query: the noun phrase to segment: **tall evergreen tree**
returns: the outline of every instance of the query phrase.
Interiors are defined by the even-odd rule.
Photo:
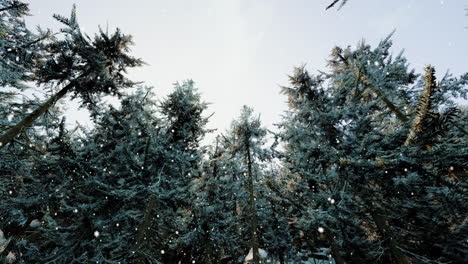
[[[50,37],[50,31],[43,31],[38,27],[39,31],[36,35],[28,29],[24,21],[24,16],[28,15],[29,9],[28,4],[22,2],[17,0],[1,0],[0,5],[0,87],[21,88],[25,88],[24,81],[32,80],[31,77],[36,69],[37,63],[39,63],[38,59],[42,58],[45,54],[44,40]],[[0,90],[0,96],[4,92]]]
[[[243,254],[241,239],[239,232],[239,219],[236,207],[239,188],[239,182],[234,179],[243,173],[239,167],[231,157],[227,151],[222,139],[218,136],[214,145],[208,150],[206,159],[203,162],[201,177],[195,179],[194,186],[196,198],[193,206],[194,212],[194,219],[193,217],[194,228],[188,232],[193,245],[196,245],[193,258],[198,263],[227,263],[230,261],[237,261]]]
[[[189,232],[195,228],[193,220],[194,216],[193,202],[195,197],[193,185],[194,179],[200,177],[201,171],[200,164],[203,154],[203,150],[200,146],[200,142],[208,131],[205,127],[208,120],[204,115],[207,105],[202,99],[193,81],[187,81],[180,84],[176,82],[174,90],[160,105],[160,112],[164,122],[166,139],[163,161],[152,165],[156,167],[158,172],[158,179],[153,186],[153,192],[147,204],[145,216],[146,221],[142,223],[140,236],[147,237],[156,237],[160,239],[146,242],[141,248],[156,249],[160,260],[164,263],[190,262],[195,248],[190,239]]]
[[[150,195],[151,185],[156,179],[156,169],[148,165],[155,162],[163,156],[164,144],[159,140],[165,137],[160,134],[162,123],[155,115],[155,104],[149,91],[138,90],[135,94],[123,97],[120,109],[110,106],[101,108],[96,118],[96,127],[81,137],[71,137],[61,131],[48,150],[49,155],[42,160],[35,168],[35,175],[43,175],[37,182],[46,187],[44,206],[37,208],[44,216],[38,219],[43,223],[37,232],[43,237],[35,241],[27,241],[27,250],[23,255],[27,261],[58,263],[87,262],[117,262],[126,263],[138,261],[143,253],[149,263],[157,263],[157,256],[151,252],[136,252],[133,245],[145,207],[144,201]]]
[[[42,160],[47,160],[50,156],[49,147],[54,143],[51,139],[57,137],[60,124],[60,116],[63,112],[55,106],[45,115],[40,118],[34,125],[23,130],[22,134],[15,139],[14,143],[0,150],[0,191],[3,195],[3,201],[0,207],[0,229],[9,242],[0,251],[0,261],[5,261],[4,257],[9,255],[17,258],[22,254],[26,254],[23,241],[30,237],[35,240],[34,233],[43,215],[50,193],[55,191],[52,187],[53,183],[47,181],[46,176],[41,174],[36,174],[36,169]],[[24,98],[22,102],[14,100],[6,104],[0,103],[0,115],[7,117],[0,120],[0,128],[10,126],[22,118],[39,104],[40,100],[36,98],[32,100]]]
[[[118,29],[112,36],[100,30],[99,34],[95,35],[94,40],[82,33],[77,21],[75,6],[69,19],[59,15],[53,17],[66,26],[62,30],[64,35],[62,39],[54,39],[49,41],[46,46],[48,53],[47,59],[39,64],[32,77],[39,85],[45,84],[61,89],[57,92],[34,111],[0,136],[0,148],[12,141],[21,131],[25,127],[29,126],[42,115],[58,100],[71,91],[75,97],[80,97],[84,105],[93,108],[101,95],[121,95],[121,88],[131,87],[135,83],[127,79],[124,75],[128,67],[140,66],[143,62],[128,55],[129,45],[132,44],[130,35],[123,35]]]
[[[229,145],[230,151],[239,161],[243,170],[243,176],[245,183],[244,188],[246,188],[248,195],[248,202],[246,208],[246,212],[248,215],[248,220],[247,224],[249,232],[248,237],[250,241],[249,246],[252,249],[253,263],[259,263],[259,237],[258,220],[257,203],[258,193],[256,190],[256,183],[262,175],[260,170],[261,162],[266,159],[266,152],[263,146],[265,143],[266,129],[262,127],[259,117],[254,117],[252,108],[244,106],[241,111],[239,119],[233,121],[228,136],[226,140]]]
[[[296,206],[299,227],[308,232],[317,234],[310,242],[309,250],[325,245],[329,248],[338,264],[346,261],[361,262],[408,263],[412,261],[459,261],[457,255],[443,254],[444,249],[431,247],[423,240],[406,238],[416,230],[429,230],[437,222],[437,226],[448,227],[439,217],[450,215],[452,231],[444,229],[444,244],[451,244],[459,239],[458,233],[464,228],[463,221],[457,215],[463,215],[464,209],[460,207],[451,212],[442,212],[438,206],[452,204],[444,202],[440,194],[450,192],[457,203],[463,204],[464,200],[454,182],[463,183],[462,179],[440,172],[467,157],[461,152],[467,145],[444,137],[452,132],[458,134],[457,138],[463,138],[462,122],[455,109],[452,100],[459,96],[466,96],[466,74],[459,79],[446,77],[438,85],[440,92],[435,92],[431,68],[422,80],[415,83],[417,76],[408,69],[406,61],[402,55],[393,58],[390,54],[391,41],[386,37],[375,50],[362,42],[355,50],[334,48],[330,62],[331,73],[312,76],[303,68],[297,68],[291,79],[292,87],[282,89],[289,97],[291,108],[283,125],[283,139],[287,142],[284,161],[298,184],[294,192],[301,194],[290,203]],[[428,141],[427,147],[410,147],[417,136],[420,142]],[[426,87],[418,103],[417,92],[421,87]],[[437,148],[437,154],[432,146],[441,144],[445,147]],[[463,246],[451,248],[464,252]],[[433,131],[424,135],[418,131]]]

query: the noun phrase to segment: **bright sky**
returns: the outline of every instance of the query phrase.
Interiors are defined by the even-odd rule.
[[[456,75],[467,71],[468,55],[468,16],[465,16],[468,0],[351,0],[340,10],[324,10],[330,0],[134,0],[29,0],[32,17],[28,18],[28,25],[56,29],[59,25],[51,16],[55,13],[69,16],[72,4],[76,2],[78,18],[82,28],[89,34],[96,32],[100,24],[104,29],[108,23],[110,29],[117,27],[134,36],[133,54],[143,59],[149,65],[131,71],[130,78],[154,87],[158,97],[162,98],[170,92],[173,82],[193,79],[206,101],[211,103],[209,112],[215,112],[210,123],[210,128],[217,128],[222,131],[229,127],[232,119],[238,116],[242,105],[252,106],[261,116],[263,123],[271,128],[273,123],[279,122],[286,107],[286,98],[279,94],[281,85],[287,85],[287,75],[292,72],[293,67],[305,63],[311,73],[325,69],[326,59],[334,46],[354,45],[363,37],[374,46],[395,28],[393,52],[397,53],[403,49],[411,65],[420,73],[426,64],[435,65],[440,77],[448,70]],[[70,121],[78,120],[84,124],[87,119],[85,110],[76,111],[72,105],[68,115]]]

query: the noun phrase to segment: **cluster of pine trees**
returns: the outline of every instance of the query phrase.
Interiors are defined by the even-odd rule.
[[[300,263],[310,258],[330,260],[340,263],[468,263],[467,131],[468,111],[459,104],[461,98],[467,99],[468,73],[456,78],[448,74],[436,81],[434,66],[425,67],[423,74],[415,74],[402,54],[392,56],[390,36],[373,48],[364,42],[348,49],[334,48],[329,59],[329,71],[312,75],[303,67],[295,68],[290,77],[290,85],[281,89],[290,105],[276,131],[267,131],[252,108],[244,107],[230,129],[218,135],[211,145],[200,144],[206,135],[213,132],[206,127],[208,121],[207,104],[192,81],[176,83],[172,92],[162,101],[156,100],[151,88],[142,86],[124,77],[128,68],[140,66],[144,62],[129,55],[132,38],[117,30],[113,35],[101,30],[92,38],[80,31],[74,8],[70,18],[54,16],[64,27],[58,34],[39,29],[35,34],[25,26],[23,18],[28,12],[28,5],[16,0],[0,0],[0,234],[0,263],[242,263],[250,250],[252,263],[263,263],[267,261],[259,252],[267,251],[269,260],[281,263]],[[90,112],[93,128],[66,125],[62,102],[67,94],[79,99]],[[119,98],[118,106],[103,103],[102,97],[110,95]],[[32,85],[41,88],[44,96],[31,98]]]

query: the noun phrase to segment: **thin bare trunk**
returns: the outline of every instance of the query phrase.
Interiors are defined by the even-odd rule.
[[[393,260],[394,263],[403,264],[409,264],[410,262],[400,249],[398,244],[394,237],[393,233],[390,229],[386,220],[385,217],[380,214],[376,212],[372,212],[371,215],[380,233],[386,238],[390,248],[391,254],[392,255],[394,259]]]
[[[146,233],[150,226],[151,222],[151,216],[153,211],[156,206],[157,198],[157,196],[153,194],[150,198],[148,203],[144,217],[142,222],[139,228],[135,241],[135,246],[139,247],[143,241],[144,238]]]
[[[332,240],[330,241],[333,241],[331,245],[331,254],[336,263],[337,264],[346,264],[346,262],[342,256],[340,252],[340,247]]]
[[[253,262],[256,264],[260,263],[259,262],[259,247],[257,237],[257,225],[256,206],[254,194],[254,184],[252,172],[252,163],[250,151],[250,146],[248,142],[247,143],[247,159],[249,183],[249,190],[250,196],[249,203],[250,201],[251,221],[251,234],[252,238],[251,239],[253,255]]]
[[[157,197],[154,193],[150,197],[145,213],[143,220],[140,225],[139,228],[135,241],[135,247],[139,247],[143,241],[145,237],[145,235],[151,224],[151,219],[152,213],[155,207],[156,207]],[[151,140],[151,136],[148,136],[146,143],[145,150],[143,166],[146,168],[148,167],[148,156],[149,148]]]
[[[8,130],[5,134],[0,137],[0,149],[5,146],[21,133],[22,129],[31,125],[41,116],[56,102],[60,99],[74,86],[70,83],[49,99],[45,102],[38,108],[14,126]]]

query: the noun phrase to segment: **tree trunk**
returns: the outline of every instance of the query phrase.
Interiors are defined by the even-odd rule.
[[[333,233],[327,228],[326,228],[324,233],[324,237],[330,242],[330,248],[331,254],[336,263],[337,264],[346,264],[346,262],[340,252],[341,250],[340,246],[335,242],[335,239]]]
[[[207,264],[213,264],[213,252],[211,240],[209,234],[208,234],[205,239],[205,243],[204,258],[204,263]],[[204,231],[209,231],[207,230],[206,230]]]
[[[335,242],[332,242],[331,247],[331,254],[336,263],[337,264],[346,264],[346,262],[342,256],[341,257],[340,248]]]
[[[151,217],[153,209],[156,207],[157,196],[153,194],[151,196],[147,206],[143,221],[142,222],[139,228],[135,241],[135,246],[139,248],[141,244],[147,231],[150,226],[151,222]]]
[[[249,199],[251,215],[251,234],[252,238],[251,239],[253,255],[253,263],[258,264],[259,262],[259,247],[257,237],[257,225],[256,208],[256,204],[254,194],[254,185],[252,171],[252,162],[250,152],[250,146],[248,142],[247,143],[247,159],[249,183],[249,187],[250,199]]]
[[[382,215],[377,212],[372,212],[371,215],[373,219],[376,224],[379,231],[384,238],[387,238],[391,253],[391,255],[394,259],[393,261],[394,263],[403,264],[408,264],[410,263],[406,256],[404,255],[398,247],[398,243],[396,241],[394,236],[387,223],[385,219]]]
[[[74,85],[70,83],[49,99],[45,102],[38,108],[14,126],[8,130],[5,134],[0,137],[0,149],[5,146],[10,142],[17,136],[20,134],[22,129],[31,125],[50,108],[53,104],[64,96]]]

